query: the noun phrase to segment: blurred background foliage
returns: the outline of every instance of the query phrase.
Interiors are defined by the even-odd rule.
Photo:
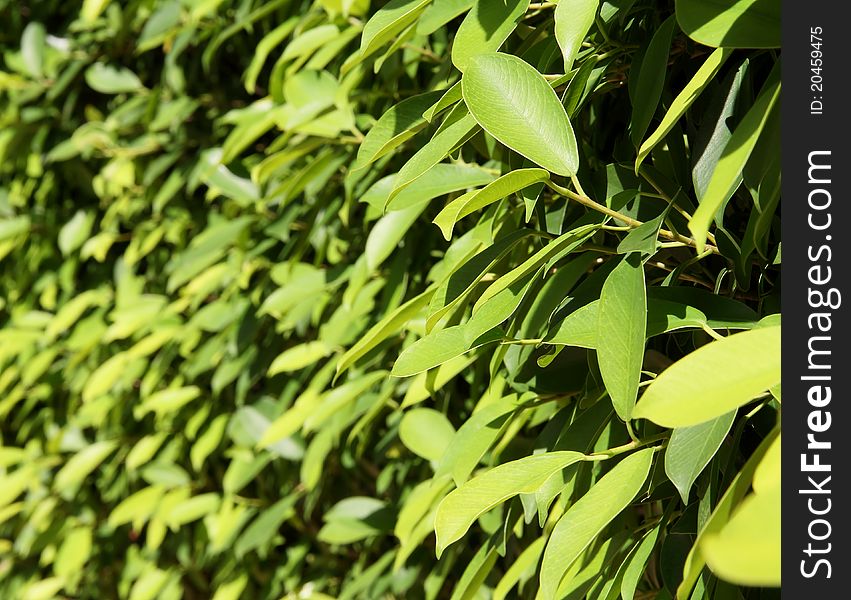
[[[404,191],[393,190],[393,177],[431,139],[466,117],[458,83],[463,51],[510,51],[548,76],[573,123],[582,159],[579,175],[590,195],[634,220],[653,220],[670,200],[686,214],[696,207],[696,186],[705,186],[735,123],[741,121],[777,62],[770,43],[736,52],[668,137],[646,159],[642,179],[633,168],[637,149],[712,50],[687,37],[673,18],[674,2],[616,0],[596,5],[571,68],[556,39],[553,4],[451,0],[382,2],[366,0],[37,0],[0,0],[0,572],[0,597],[34,600],[45,598],[445,598],[536,597],[538,561],[555,522],[609,468],[590,463],[538,499],[528,494],[482,516],[465,539],[435,558],[434,515],[440,499],[475,470],[549,450],[601,451],[628,443],[630,433],[610,409],[594,352],[579,342],[466,345],[458,353],[404,371],[395,359],[418,338],[468,322],[470,308],[491,281],[525,263],[551,239],[585,226],[590,235],[545,257],[547,277],[529,278],[496,337],[541,340],[556,322],[596,298],[633,221],[614,223],[538,182],[510,192],[456,226],[448,243],[433,223],[444,202],[532,163],[477,127],[447,146]],[[641,501],[608,527],[574,564],[565,598],[617,598],[628,557],[639,553],[634,598],[670,598],[682,587],[684,562],[703,522],[753,450],[771,436],[779,405],[768,395],[759,413],[722,432],[719,457],[683,503],[658,461]],[[647,287],[678,287],[677,299],[736,329],[747,329],[779,310],[777,198],[766,190],[769,167],[755,161],[726,198],[708,254],[651,233]],[[713,329],[702,321],[651,339],[644,370],[655,371],[712,340]],[[691,598],[769,598],[769,592],[726,585],[704,570]],[[456,50],[471,6],[481,14],[483,34],[466,25],[469,46]],[[560,435],[575,423],[594,432],[580,443]],[[689,236],[686,218],[671,209],[665,225]],[[663,430],[647,421],[638,434],[652,436]],[[447,463],[447,446],[465,461]]]

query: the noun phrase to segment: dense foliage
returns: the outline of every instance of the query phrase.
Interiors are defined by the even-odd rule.
[[[0,504],[0,595],[4,598],[356,598],[727,599],[776,598],[779,581],[779,19],[779,1],[527,0],[146,0],[0,1]]]

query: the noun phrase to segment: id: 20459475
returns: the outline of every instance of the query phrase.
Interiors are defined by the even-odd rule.
[[[822,37],[823,30],[821,26],[815,26],[810,28],[810,91],[812,94],[812,99],[810,103],[810,115],[821,115],[823,112],[823,79],[822,72],[823,64]]]

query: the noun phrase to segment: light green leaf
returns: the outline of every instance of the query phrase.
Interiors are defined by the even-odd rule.
[[[124,67],[118,67],[98,62],[91,65],[85,72],[85,79],[88,85],[96,91],[105,94],[116,94],[133,92],[143,90],[144,87],[136,74]]]
[[[728,49],[717,49],[707,58],[689,82],[677,96],[671,104],[657,129],[641,144],[635,164],[635,170],[637,174],[641,164],[651,151],[669,132],[703,91],[716,76],[721,68],[733,52]]]
[[[781,489],[779,485],[766,492],[753,494],[746,498],[730,519],[719,532],[707,533],[701,541],[701,549],[711,570],[722,579],[740,585],[755,587],[779,587],[781,583]]]
[[[336,368],[338,376],[371,350],[394,333],[426,307],[434,293],[434,288],[430,289],[409,300],[387,315],[358,340],[340,359]]]
[[[745,404],[780,381],[780,348],[781,326],[755,329],[732,335],[721,340],[710,342],[676,362],[658,376],[648,387],[635,407],[633,418],[645,418],[665,427],[683,427],[695,425],[720,416]]]
[[[695,239],[699,251],[703,251],[707,237],[708,229],[719,208],[729,196],[732,188],[740,184],[742,171],[756,144],[764,127],[780,97],[781,84],[779,77],[775,77],[771,83],[764,89],[736,128],[724,149],[698,207],[688,225]]]
[[[89,238],[95,218],[95,214],[82,210],[78,210],[70,220],[63,226],[58,235],[58,245],[63,255],[67,256],[72,252],[82,246],[85,241]]]
[[[463,73],[470,64],[471,59],[476,56],[497,51],[513,31],[529,6],[529,0],[475,0],[471,9],[455,33],[451,52],[452,63]]]
[[[586,225],[566,233],[551,241],[522,263],[498,279],[485,290],[476,302],[473,309],[473,315],[489,300],[506,289],[515,285],[517,281],[538,270],[554,257],[567,254],[587,240],[597,229],[597,225]]]
[[[92,547],[92,530],[88,527],[78,527],[71,530],[65,538],[57,552],[54,564],[54,573],[59,577],[69,577],[82,570],[90,556]]]
[[[527,276],[523,279],[516,279],[511,286],[503,289],[483,303],[480,309],[475,311],[471,318],[464,324],[450,327],[428,334],[404,350],[394,364],[392,374],[397,377],[407,377],[435,367],[476,347],[501,339],[505,333],[496,327],[511,316],[518,307],[533,279]]]
[[[31,21],[25,26],[21,39],[21,55],[24,65],[31,76],[39,79],[43,77],[44,55],[46,44],[46,31],[44,25],[35,21]]]
[[[288,349],[283,352],[274,359],[268,370],[267,375],[272,376],[282,373],[296,371],[304,368],[315,363],[331,353],[331,349],[322,341],[315,341],[297,345]]]
[[[578,151],[574,133],[564,108],[552,88],[538,71],[519,58],[508,54],[492,53],[473,57],[462,78],[463,97],[476,121],[497,140],[544,168],[559,175],[573,176],[578,168]]]
[[[406,208],[390,212],[379,219],[373,226],[367,239],[364,252],[367,265],[370,270],[375,270],[395,251],[399,243],[427,206],[424,202]]]
[[[376,52],[414,22],[432,0],[391,0],[376,12],[365,25],[363,30],[360,49],[361,59],[366,58]]]
[[[703,551],[704,547],[703,541],[721,531],[729,521],[731,515],[742,499],[750,489],[755,470],[778,437],[779,430],[775,428],[762,442],[732,481],[722,497],[718,502],[709,518],[698,533],[698,537],[687,557],[683,569],[683,579],[677,589],[676,600],[690,600],[691,592],[703,569],[706,557]],[[777,528],[777,534],[781,529]]]
[[[472,479],[448,495],[439,505],[435,520],[435,528],[437,539],[437,555],[440,556],[445,548],[462,537],[477,518],[486,512],[517,494],[534,492],[541,485],[554,473],[572,464],[585,459],[585,455],[575,452],[552,452],[531,456],[500,465]]]
[[[444,110],[462,100],[462,95],[461,82],[458,81],[445,91],[438,101],[426,110],[422,116],[428,123],[432,122],[435,116],[439,114]]]
[[[684,504],[688,504],[689,491],[695,480],[716,453],[731,427],[737,411],[732,411],[713,419],[693,426],[674,429],[665,452],[665,472],[680,493]]]
[[[100,441],[87,446],[69,459],[56,475],[54,479],[54,488],[63,492],[71,492],[89,475],[115,450],[117,443],[113,441]]]
[[[441,459],[435,474],[435,478],[450,474],[458,487],[465,483],[482,457],[493,444],[508,421],[508,417],[522,406],[515,394],[489,403],[474,412],[461,426],[450,441]]]
[[[561,0],[557,5],[554,12],[555,26],[555,36],[562,53],[564,61],[564,72],[569,73],[579,49],[595,20],[599,5],[599,0]]]
[[[476,120],[467,113],[436,133],[433,138],[411,157],[400,170],[394,180],[394,187],[388,199],[389,204],[397,195],[414,181],[426,173],[433,167],[447,156],[459,145],[468,139],[476,131]]]
[[[781,40],[781,2],[777,0],[739,0],[735,2],[728,2],[717,0],[676,0],[676,16],[682,30],[690,37],[699,43],[713,47],[746,48],[779,48]]]
[[[660,532],[662,527],[655,527],[651,531],[644,535],[635,548],[627,558],[620,586],[620,589],[623,600],[633,600],[638,583],[645,571],[647,563],[653,551]]]
[[[436,461],[440,459],[455,434],[455,429],[443,413],[427,408],[416,408],[404,413],[399,428],[399,437],[403,444],[413,453],[430,461]]]
[[[493,594],[493,600],[505,600],[512,589],[524,576],[535,571],[539,562],[548,538],[541,536],[527,546],[504,574],[495,588]]]
[[[597,341],[597,354],[601,375],[618,416],[625,421],[630,419],[637,396],[643,362],[647,317],[647,306],[643,265],[636,253],[625,257],[610,273],[602,287],[598,310]]]
[[[441,92],[426,92],[403,100],[385,112],[381,116],[370,129],[359,146],[357,157],[349,168],[350,172],[364,168],[388,153],[413,136],[427,124],[422,113],[436,102]]]
[[[540,575],[540,587],[542,600],[554,600],[561,581],[567,570],[600,533],[639,493],[650,471],[654,450],[649,448],[630,454],[598,481],[593,486],[587,493],[568,509],[558,522],[552,532],[543,557]]]
[[[549,173],[543,169],[533,168],[529,169],[520,169],[507,173],[480,190],[466,194],[452,201],[437,215],[433,221],[441,230],[446,239],[450,241],[455,223],[466,216],[516,192],[536,183],[549,180]]]

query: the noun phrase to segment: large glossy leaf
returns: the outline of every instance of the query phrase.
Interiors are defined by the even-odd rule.
[[[649,385],[633,411],[634,418],[645,418],[665,427],[683,427],[695,425],[716,418],[741,406],[780,381],[780,325],[742,332],[705,345],[676,362],[663,372]]]
[[[459,26],[454,36],[451,56],[453,64],[463,73],[470,64],[471,59],[476,56],[497,51],[516,27],[529,5],[529,0],[475,0],[470,11]]]
[[[462,538],[474,521],[481,515],[517,494],[533,492],[554,473],[585,458],[583,454],[575,452],[553,452],[527,457],[498,466],[472,479],[448,495],[439,505],[435,521],[435,530],[437,537],[437,552],[439,557],[448,545]]]
[[[462,78],[463,97],[475,120],[489,133],[501,142],[547,170],[560,175],[570,176],[576,173],[578,166],[578,152],[574,133],[563,106],[546,80],[530,65],[517,57],[506,54],[495,53],[478,55],[472,59]]]
[[[541,597],[545,600],[553,600],[556,596],[561,580],[570,566],[601,532],[639,493],[650,471],[654,449],[645,449],[634,453],[624,459],[596,483],[587,493],[568,509],[558,522],[552,532],[543,557],[540,574]]]
[[[611,272],[603,285],[598,309],[597,336],[597,354],[600,371],[613,405],[619,417],[624,420],[630,420],[637,396],[641,373],[647,324],[647,306],[643,265],[636,253],[624,258]]]
[[[781,2],[777,0],[740,0],[736,2],[727,2],[723,0],[676,0],[676,15],[680,26],[687,35],[696,41],[707,46],[737,48],[780,48],[781,36]]]

